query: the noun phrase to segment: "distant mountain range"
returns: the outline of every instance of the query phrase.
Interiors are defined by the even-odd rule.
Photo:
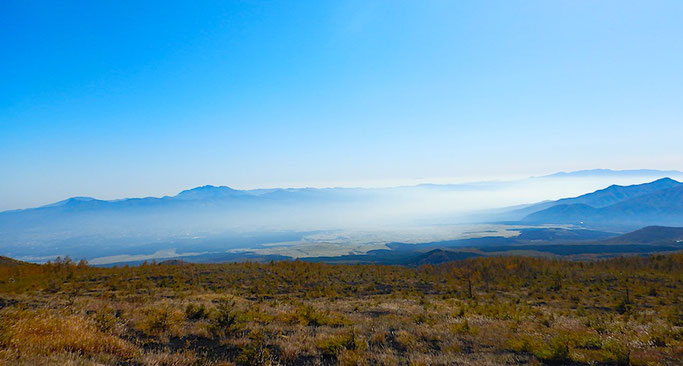
[[[650,177],[673,176],[679,176],[683,175],[683,172],[676,170],[659,170],[647,169],[625,170],[597,169],[592,169],[590,170],[582,170],[570,172],[560,172],[544,176],[541,178],[565,178],[569,177],[574,178],[585,178],[606,177],[610,178],[623,177]]]
[[[648,225],[683,226],[681,183],[669,178],[658,179],[650,183],[627,186],[614,185],[585,195],[502,210],[504,219],[495,219],[490,215],[464,222],[460,199],[467,200],[473,192],[479,197],[495,199],[501,189],[525,187],[549,181],[562,184],[564,178],[605,178],[662,176],[666,173],[683,176],[682,172],[646,170],[617,171],[600,169],[565,173],[511,182],[485,182],[458,184],[427,184],[387,188],[283,188],[239,190],[224,186],[203,186],[185,190],[174,196],[102,200],[90,197],[74,197],[40,207],[0,212],[0,254],[39,260],[52,256],[68,254],[78,258],[90,258],[114,256],[123,254],[144,255],[174,248],[187,252],[205,253],[301,240],[306,233],[359,227],[372,229],[386,226],[450,224],[465,222],[512,221],[518,225],[561,224],[577,225],[600,231],[623,232]],[[381,236],[369,237],[368,242],[377,243],[383,241]],[[492,244],[501,239],[488,238],[487,243]],[[568,235],[556,231],[554,235]]]
[[[555,206],[558,205],[584,204],[596,208],[602,208],[637,197],[676,187],[682,184],[670,178],[662,178],[649,183],[626,186],[612,185],[604,189],[598,190],[594,192],[571,198],[567,198],[554,201],[551,205]],[[534,207],[540,207],[548,204],[542,204]]]
[[[683,184],[670,178],[664,178],[645,184],[626,186],[613,185],[604,189],[577,197],[542,203],[521,209],[525,212],[531,212],[523,218],[522,222],[533,223],[576,224],[591,227],[639,227],[658,224],[663,225],[683,226]]]

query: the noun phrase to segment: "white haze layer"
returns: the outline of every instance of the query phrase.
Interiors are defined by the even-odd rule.
[[[82,213],[70,208],[47,217],[43,211],[0,212],[0,254],[36,260],[58,255],[90,259],[99,264],[124,261],[175,257],[198,253],[256,249],[263,253],[292,254],[299,245],[303,254],[324,255],[326,246],[334,254],[351,252],[356,253],[377,248],[390,241],[416,242],[445,240],[487,235],[500,230],[476,224],[500,221],[500,213],[508,211],[514,206],[581,195],[616,184],[623,185],[640,184],[664,177],[663,175],[621,176],[610,175],[603,177],[547,177],[516,180],[383,188],[294,189],[277,191],[237,192],[242,198],[214,199],[210,197],[195,201],[176,200],[172,198],[131,201],[125,204],[105,202],[95,208],[87,208]],[[316,232],[334,231],[321,237]],[[287,234],[301,231],[299,236]],[[286,233],[270,237],[271,233]],[[681,180],[681,175],[670,178]]]

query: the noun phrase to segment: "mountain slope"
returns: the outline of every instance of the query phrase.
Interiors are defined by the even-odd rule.
[[[670,178],[662,178],[648,183],[625,186],[615,185],[576,197],[566,198],[553,201],[548,201],[525,206],[521,208],[511,210],[506,215],[518,219],[523,218],[531,214],[557,206],[578,204],[587,205],[594,208],[600,208],[605,207],[633,198],[653,193],[658,191],[683,185],[683,184]],[[580,206],[575,208],[579,210]],[[566,209],[557,209],[561,211]],[[552,212],[560,212],[558,211],[549,211]]]
[[[25,265],[29,263],[21,261],[15,259],[3,256],[0,256],[0,266],[14,266]]]
[[[538,223],[551,223],[558,224],[563,223],[580,224],[586,221],[587,219],[595,216],[599,210],[588,205],[576,203],[577,204],[560,204],[531,214],[525,217],[523,221]]]
[[[660,225],[683,226],[683,185],[679,184],[671,188],[659,190],[649,194],[641,195],[607,206],[598,208],[579,203],[561,204],[531,214],[525,217],[523,221],[537,223],[572,224],[583,224],[589,226],[618,225],[623,226],[640,227],[650,225]]]
[[[613,185],[601,190],[591,193],[572,198],[561,199],[555,202],[558,204],[584,204],[596,208],[605,207],[637,197],[650,194],[662,190],[679,186],[683,183],[681,183],[669,178],[662,178],[649,183],[626,186]]]

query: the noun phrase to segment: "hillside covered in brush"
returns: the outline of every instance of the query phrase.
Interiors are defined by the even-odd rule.
[[[290,261],[268,263],[194,264],[176,261],[161,264],[147,263],[138,267],[98,268],[65,260],[42,265],[14,263],[0,263],[0,364],[147,365],[461,365],[530,364],[679,365],[683,352],[682,285],[683,255],[673,254],[582,262],[519,257],[478,258],[417,267],[370,265],[336,265]],[[444,256],[439,252],[430,252],[428,256]]]

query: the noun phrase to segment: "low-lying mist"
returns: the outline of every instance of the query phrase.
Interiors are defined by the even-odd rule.
[[[555,177],[551,176],[513,181],[500,181],[446,185],[424,185],[388,188],[371,188],[277,189],[241,191],[223,187],[207,186],[185,191],[174,197],[131,199],[108,201],[85,198],[72,199],[35,209],[8,211],[0,214],[0,254],[39,261],[59,255],[88,259],[125,254],[147,255],[158,251],[173,250],[192,253],[255,248],[275,243],[300,243],[310,239],[312,233],[335,231],[357,233],[347,237],[348,245],[375,244],[405,238],[413,241],[422,236],[445,240],[462,231],[434,229],[434,227],[518,220],[523,219],[510,207],[584,194],[615,184],[636,184],[652,180],[653,176],[603,177]],[[429,230],[439,235],[428,235]]]

